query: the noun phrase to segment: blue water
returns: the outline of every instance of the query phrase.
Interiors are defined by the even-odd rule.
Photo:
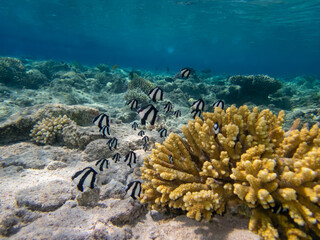
[[[320,74],[320,0],[314,0],[214,0],[186,1],[164,0],[49,0],[0,0],[0,55],[27,57],[41,59],[55,59],[69,61],[76,61],[87,64],[103,63],[125,67],[131,67],[162,71],[169,67],[172,71],[187,66],[200,70],[209,68],[214,73],[224,73],[303,74]]]

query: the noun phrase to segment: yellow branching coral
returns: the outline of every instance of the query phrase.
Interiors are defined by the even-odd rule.
[[[56,140],[57,136],[61,133],[64,127],[72,123],[72,120],[65,115],[62,117],[61,115],[57,117],[45,118],[40,121],[38,121],[31,131],[30,136],[35,143],[49,144],[53,144]]]
[[[251,112],[246,105],[239,108],[232,106],[225,111],[217,107],[214,113],[203,113],[203,120],[197,118],[181,128],[185,138],[173,133],[161,144],[157,144],[151,155],[145,158],[144,165],[141,169],[142,177],[145,181],[142,185],[142,193],[140,199],[141,203],[149,203],[149,208],[158,210],[164,207],[178,208],[187,211],[187,216],[199,220],[203,218],[210,220],[213,213],[223,214],[229,203],[234,202],[249,206],[252,210],[249,229],[258,234],[264,239],[309,239],[320,236],[320,131],[318,126],[314,125],[311,129],[293,130],[285,134],[281,127],[285,114],[281,111],[277,117],[268,110],[260,111],[255,107]]]

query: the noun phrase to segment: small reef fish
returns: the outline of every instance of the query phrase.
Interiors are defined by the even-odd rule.
[[[109,167],[109,160],[107,159],[101,159],[99,160],[94,164],[98,167],[99,171],[104,171],[104,169],[108,169]]]
[[[195,70],[191,68],[185,67],[187,68],[182,68],[179,73],[175,76],[175,78],[178,77],[184,79],[185,77],[185,79],[189,78],[190,74],[195,72]]]
[[[166,113],[173,111],[171,110],[173,110],[173,106],[171,102],[169,101],[165,104],[164,109]]]
[[[196,116],[200,117],[202,112],[203,111],[195,109],[191,111],[191,115],[192,113],[193,115],[194,120]]]
[[[91,167],[87,167],[77,172],[72,176],[72,180],[77,184],[77,187],[79,191],[83,192],[84,188],[84,187],[88,187],[92,189],[93,189],[95,185],[97,172],[92,168]]]
[[[111,151],[113,149],[111,148],[117,149],[118,143],[118,142],[117,138],[113,137],[114,138],[109,139],[107,143],[107,147],[108,146]]]
[[[99,127],[100,130],[103,126],[110,126],[109,121],[109,117],[105,114],[103,113],[99,115],[93,119],[93,123]]]
[[[277,204],[273,207],[272,208],[272,212],[277,214],[286,213],[288,212],[288,209],[286,208],[284,208],[278,204]]]
[[[147,136],[145,136],[141,139],[143,140],[145,144],[149,141],[149,137]]]
[[[213,109],[215,109],[216,107],[220,107],[223,111],[224,107],[224,102],[221,100],[219,100],[212,105]]]
[[[141,189],[141,182],[139,181],[133,181],[129,183],[125,190],[127,192],[129,191],[130,196],[134,199],[137,199],[137,197],[140,197]]]
[[[179,110],[177,110],[173,112],[173,114],[176,118],[181,117],[181,111]]]
[[[162,128],[158,131],[160,135],[160,137],[166,137],[167,135],[167,129],[166,128]]]
[[[106,125],[104,126],[99,130],[105,138],[106,137],[108,136],[106,135],[110,135],[110,127]]]
[[[142,136],[146,133],[142,130],[140,131],[139,131],[138,135],[141,136]]]
[[[137,129],[138,125],[135,121],[132,125],[132,127],[135,131]]]
[[[159,87],[155,87],[155,88],[149,91],[148,95],[154,103],[155,102],[159,100],[163,100],[163,90]]]
[[[119,66],[115,64],[115,65],[112,66],[112,70],[114,70]]]
[[[120,155],[119,153],[115,153],[117,154],[113,155],[112,160],[116,161],[115,162],[116,164],[119,160],[120,161],[121,156]]]
[[[134,151],[130,151],[126,156],[124,162],[127,162],[128,160],[128,164],[127,164],[131,169],[131,163],[133,163],[131,162],[136,163],[136,153]]]
[[[213,130],[215,134],[218,134],[220,130],[218,123],[215,123],[213,126]]]
[[[141,119],[141,124],[144,125],[146,124],[146,120],[147,121],[152,125],[154,125],[157,118],[158,110],[151,104],[148,105],[139,109],[138,112],[139,115]]]
[[[135,99],[133,99],[129,101],[126,105],[130,105],[129,106],[131,110],[139,108],[138,107],[138,101]]]
[[[192,106],[192,109],[203,111],[204,109],[205,104],[203,100],[201,99],[200,99],[196,101],[192,104],[191,108]]]
[[[148,147],[148,146],[147,142],[145,142],[142,147],[145,152],[147,151]]]
[[[172,164],[173,164],[173,159],[172,155],[169,155],[169,163]]]

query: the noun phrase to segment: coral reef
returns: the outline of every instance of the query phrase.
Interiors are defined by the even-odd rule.
[[[39,105],[32,107],[27,108],[17,113],[12,115],[6,122],[0,124],[0,136],[6,136],[0,139],[0,144],[6,144],[19,141],[28,140],[30,139],[29,132],[37,122],[45,118],[57,117],[60,115],[67,115],[71,120],[75,121],[77,125],[84,126],[92,125],[92,119],[100,113],[96,108],[81,106],[70,106],[59,104],[47,104],[43,106]],[[75,134],[79,131],[74,131]]]
[[[118,76],[114,76],[113,79],[113,81],[111,85],[110,84],[110,88],[111,92],[116,93],[122,93],[127,91],[128,87],[128,86],[127,82],[125,78],[122,78]]]
[[[26,73],[28,77],[28,82],[26,84],[27,87],[37,89],[41,85],[49,82],[48,78],[38,70],[36,69],[31,69],[26,72]]]
[[[157,143],[150,156],[145,158],[144,165],[141,169],[142,177],[145,181],[142,185],[142,194],[139,200],[143,203],[149,203],[150,209],[159,210],[168,207],[181,209],[187,211],[187,216],[199,220],[203,218],[211,220],[213,213],[223,214],[230,204],[234,203],[251,208],[252,213],[249,225],[250,230],[258,234],[264,239],[311,239],[311,237],[320,237],[320,183],[320,131],[318,125],[314,125],[311,129],[292,130],[285,137],[282,128],[284,114],[282,110],[277,117],[268,109],[260,111],[255,107],[251,112],[246,105],[239,108],[232,106],[225,111],[217,107],[214,113],[203,113],[204,121],[197,117],[181,128],[186,139],[172,132],[162,144]],[[172,162],[168,157],[172,155]]]
[[[124,98],[127,102],[133,99],[136,99],[140,105],[141,104],[144,105],[148,103],[149,99],[148,97],[141,89],[137,88],[138,89],[129,90],[125,93]]]
[[[25,71],[26,70],[23,64],[19,59],[15,58],[5,57],[1,57],[0,60],[0,82],[11,85],[17,85],[19,88],[19,85],[23,85],[28,82],[28,78]]]
[[[47,118],[43,119],[36,124],[31,131],[30,135],[31,139],[37,143],[48,144],[52,144],[56,142],[56,138],[62,133],[64,127],[70,125],[72,122],[71,118],[70,120],[65,114],[62,118],[61,114],[59,117],[55,117]]]
[[[53,75],[60,71],[65,72],[65,71],[69,71],[71,70],[71,66],[68,64],[64,62],[54,61],[55,60],[51,60],[47,61],[37,61],[32,64],[33,68],[35,68],[39,70],[42,73],[46,75],[48,79],[50,79],[54,76]]]
[[[243,104],[247,102],[252,102],[256,104],[263,104],[269,101],[269,95],[274,93],[282,87],[282,83],[280,81],[265,75],[251,75],[247,76],[239,75],[234,75],[236,76],[231,76],[228,80],[232,85],[227,86],[223,91],[217,93],[217,97],[225,100],[232,103]]]
[[[132,73],[132,76],[130,82],[128,84],[128,89],[131,90],[139,88],[140,89],[146,94],[148,94],[150,90],[154,88],[155,86],[154,84],[147,80],[139,76],[135,73]]]
[[[96,67],[102,72],[110,72],[111,71],[108,65],[104,64],[98,64]]]

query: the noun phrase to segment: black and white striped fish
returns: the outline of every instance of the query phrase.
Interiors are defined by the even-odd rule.
[[[116,161],[115,162],[116,164],[119,160],[120,161],[121,156],[120,155],[119,153],[115,153],[117,154],[113,155],[112,160]]]
[[[135,121],[132,125],[132,127],[135,131],[137,129],[138,125]]]
[[[201,99],[200,99],[196,101],[192,104],[191,108],[192,106],[192,109],[203,111],[204,109],[205,104],[203,100]]]
[[[125,190],[127,192],[129,191],[130,196],[134,199],[137,199],[137,197],[140,197],[141,191],[141,182],[139,181],[134,181],[130,182],[127,186]]]
[[[97,173],[94,169],[90,167],[87,167],[77,172],[72,176],[72,180],[77,184],[77,187],[79,191],[83,192],[84,188],[84,187],[88,187],[92,189],[94,188],[97,177]]]
[[[173,110],[173,106],[171,102],[169,101],[165,104],[164,109],[166,113],[173,111],[171,110]]]
[[[190,75],[192,71],[192,69],[190,68],[184,68],[180,70],[180,74],[181,78],[188,78]]]
[[[160,135],[160,137],[166,137],[167,135],[167,129],[166,128],[162,128],[158,131]]]
[[[173,159],[172,155],[169,155],[169,163],[172,164],[173,164]]]
[[[200,117],[202,112],[201,110],[193,109],[191,112],[192,115],[193,113],[193,115],[194,120],[196,116]]]
[[[220,107],[223,111],[224,107],[224,102],[221,100],[219,100],[212,105],[213,109],[215,109],[216,107]]]
[[[143,143],[147,143],[149,141],[149,137],[147,136],[145,136],[141,139],[145,142]]]
[[[117,138],[113,137],[114,138],[109,139],[107,143],[107,147],[108,146],[111,151],[113,149],[111,148],[117,149],[118,143],[118,142]]]
[[[139,137],[140,136],[142,136],[146,133],[142,130],[138,132]]]
[[[218,123],[215,123],[213,126],[213,130],[215,134],[218,134],[220,130]]]
[[[147,151],[148,147],[148,146],[147,142],[145,142],[142,147],[145,152]]]
[[[95,166],[97,166],[99,170],[100,171],[104,171],[104,169],[108,169],[109,167],[109,160],[107,159],[102,159],[98,160],[95,164]]]
[[[159,87],[155,87],[155,88],[149,91],[148,95],[154,103],[155,102],[159,100],[163,100],[163,90]]]
[[[288,209],[287,208],[283,208],[281,205],[276,203],[274,207],[271,208],[271,210],[272,212],[277,214],[286,213],[288,212]]]
[[[105,138],[106,136],[109,135],[110,135],[110,127],[106,125],[104,126],[99,130],[102,134]]]
[[[173,114],[176,118],[181,117],[181,111],[179,110],[177,110],[173,112]]]
[[[102,113],[93,119],[93,123],[99,127],[100,130],[103,126],[110,126],[109,119],[109,118],[106,114]]]
[[[151,104],[148,105],[139,109],[138,112],[139,115],[141,119],[141,124],[144,125],[146,124],[146,120],[147,121],[152,125],[154,125],[157,118],[158,110]]]
[[[127,164],[131,169],[131,163],[136,163],[136,153],[134,151],[130,151],[126,156],[124,162],[127,162],[128,160],[128,164]]]
[[[129,106],[131,110],[139,108],[138,107],[138,101],[135,99],[133,99],[129,101],[126,105],[130,105]]]

